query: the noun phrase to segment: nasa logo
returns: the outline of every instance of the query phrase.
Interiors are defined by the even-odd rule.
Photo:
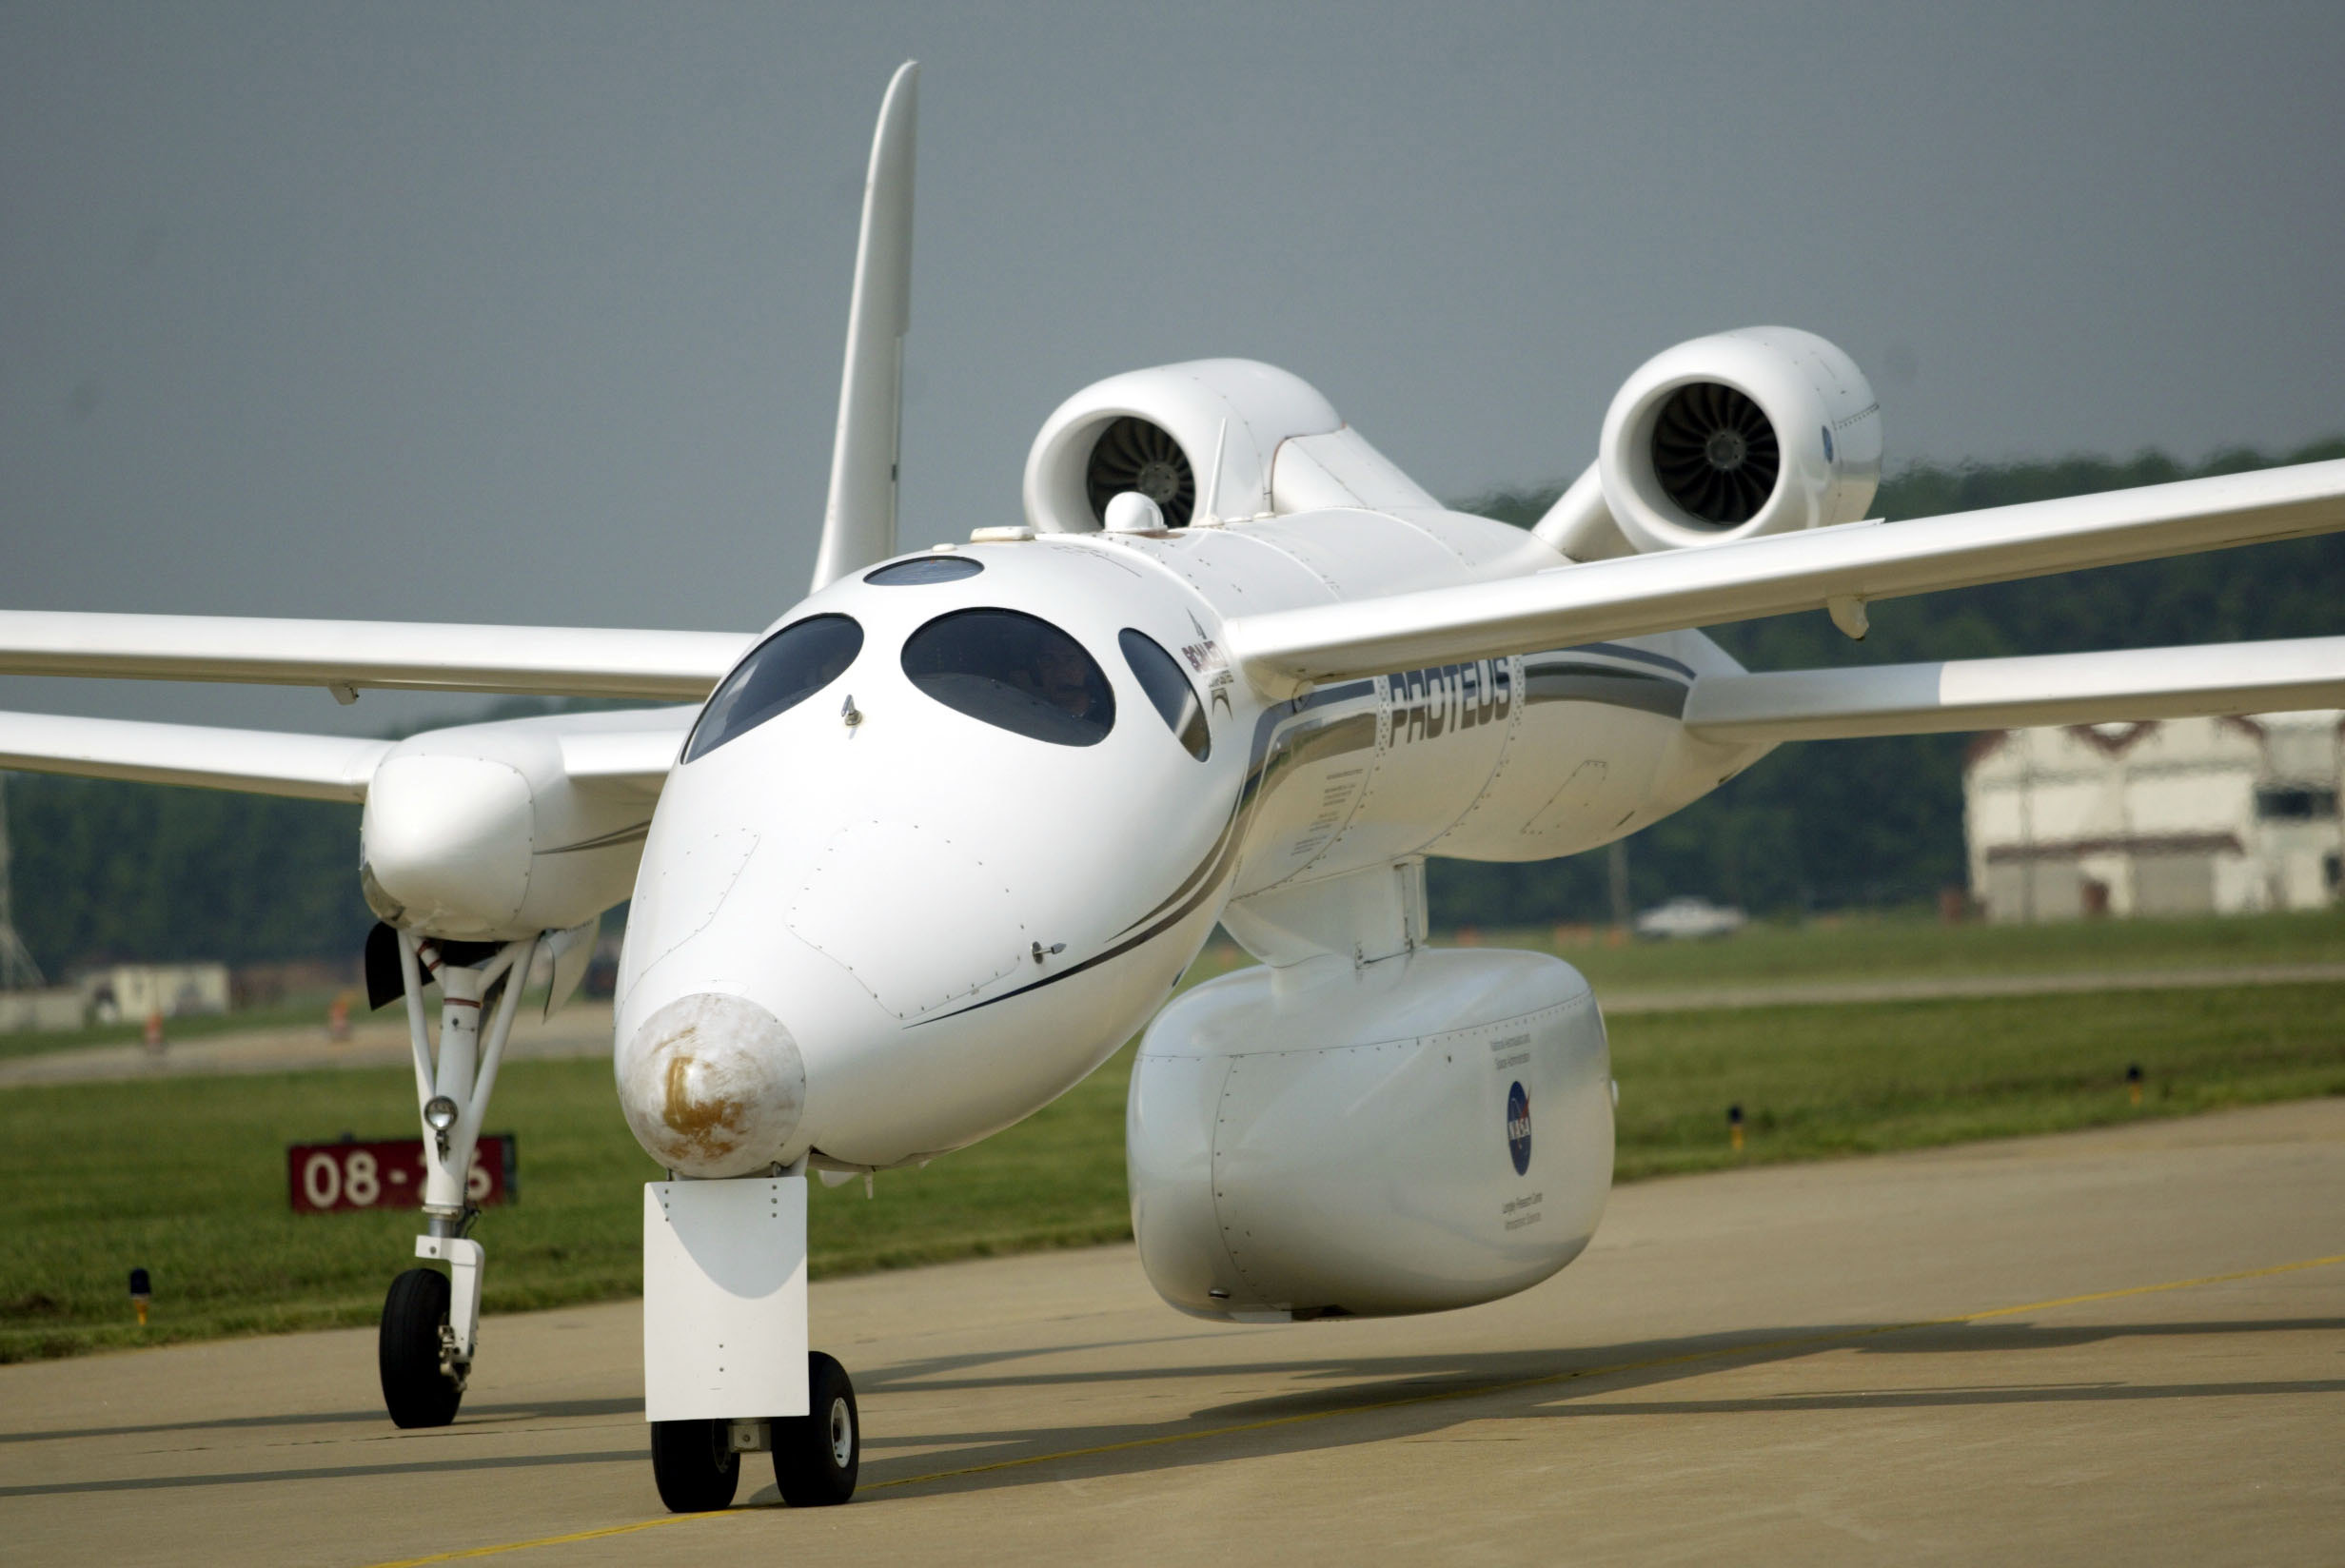
[[[1507,1135],[1512,1162],[1518,1175],[1527,1174],[1531,1152],[1531,1123],[1527,1093],[1519,1080],[1511,1085],[1507,1103]]]

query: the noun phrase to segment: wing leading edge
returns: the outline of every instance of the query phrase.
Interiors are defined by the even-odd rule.
[[[393,747],[391,741],[21,713],[0,713],[0,768],[92,777],[205,787],[290,797],[362,802],[375,769]]]
[[[1232,651],[1258,685],[1279,696],[1313,682],[1823,608],[1842,617],[1871,600],[2318,534],[2345,528],[2345,460],[1891,523],[1858,523],[1726,544],[1564,566],[1521,578],[1240,617],[1228,627]]]
[[[670,631],[0,611],[0,674],[309,685],[337,689],[344,696],[365,688],[384,688],[700,701],[755,640],[749,634]]]
[[[23,713],[0,713],[0,769],[207,788],[301,798],[363,802],[381,764],[395,754],[433,751],[496,756],[508,736],[551,740],[560,774],[573,786],[657,799],[698,710],[681,708],[550,715],[424,732],[405,742]],[[531,748],[514,754],[525,762]]]

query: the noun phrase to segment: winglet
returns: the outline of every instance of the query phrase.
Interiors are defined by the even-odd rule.
[[[907,62],[897,69],[885,94],[872,147],[863,208],[828,499],[812,588],[818,590],[837,578],[895,553],[903,341],[909,323],[917,62]]]

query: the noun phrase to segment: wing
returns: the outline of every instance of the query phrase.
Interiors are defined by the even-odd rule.
[[[0,674],[121,677],[324,686],[345,696],[367,687],[700,701],[755,640],[747,634],[15,611],[0,613]]]
[[[700,710],[696,706],[598,715],[561,715],[514,722],[517,727],[538,727],[553,731],[558,737],[563,773],[573,783],[591,791],[624,791],[654,799],[659,794]]]
[[[202,786],[249,793],[327,800],[362,801],[376,766],[392,748],[390,741],[18,713],[0,713],[0,768],[148,782]]]
[[[1694,681],[1682,716],[1688,731],[1704,740],[1743,743],[1998,729],[2061,723],[2124,721],[2345,707],[2345,637],[2133,651],[1755,674],[1705,675]]]
[[[1866,601],[2345,529],[2345,460],[1899,522],[1858,523],[1734,543],[1563,566],[1522,578],[1236,618],[1228,625],[1232,651],[1259,686],[1281,695],[1309,682],[1567,646],[1825,607],[1843,619]]]
[[[406,742],[19,713],[0,713],[0,769],[201,787],[293,797],[362,802],[380,764],[397,750],[431,749],[436,741],[461,736],[467,752],[495,755],[501,736],[549,736],[558,747],[561,774],[582,790],[657,797],[699,711],[693,707],[626,712],[547,715],[427,732]]]

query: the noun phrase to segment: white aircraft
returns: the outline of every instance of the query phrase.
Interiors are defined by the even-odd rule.
[[[645,1396],[659,1493],[680,1511],[728,1503],[743,1452],[768,1450],[791,1503],[843,1502],[854,1489],[861,1441],[849,1378],[806,1343],[805,1184],[919,1164],[1014,1124],[1064,1092],[1146,1025],[1129,1096],[1128,1166],[1137,1251],[1154,1287],[1180,1311],[1243,1323],[1440,1310],[1500,1298],[1552,1276],[1588,1244],[1611,1183],[1613,1087],[1599,1008],[1579,972],[1546,954],[1426,947],[1425,856],[1532,861],[1602,846],[1697,799],[1787,740],[2345,705],[2345,638],[1881,667],[1746,674],[1696,626],[1819,608],[1862,637],[1869,600],[2345,528],[2345,461],[1884,525],[1865,521],[1882,453],[1878,405],[1854,363],[1813,334],[1763,326],[1686,342],[1638,368],[1611,402],[1592,464],[1530,532],[1442,507],[1294,375],[1249,360],[1204,361],[1120,374],[1074,394],[1044,422],[1024,469],[1024,520],[909,557],[895,550],[900,357],[908,312],[916,67],[888,88],[870,161],[829,497],[812,593],[759,634],[0,613],[0,672],[323,685],[345,702],[368,687],[673,699],[679,707],[448,727],[394,743],[28,715],[0,715],[0,766],[364,802],[361,883],[382,924],[366,953],[377,1002],[404,997],[429,1176],[421,1267],[394,1281],[381,1325],[383,1393],[403,1427],[451,1421],[475,1355],[482,1261],[462,1183],[535,953],[551,951],[555,1007],[581,979],[601,912],[633,897],[616,1004],[618,1098],[640,1144],[672,1177],[645,1191]],[[1164,1004],[1217,922],[1262,962]]]

